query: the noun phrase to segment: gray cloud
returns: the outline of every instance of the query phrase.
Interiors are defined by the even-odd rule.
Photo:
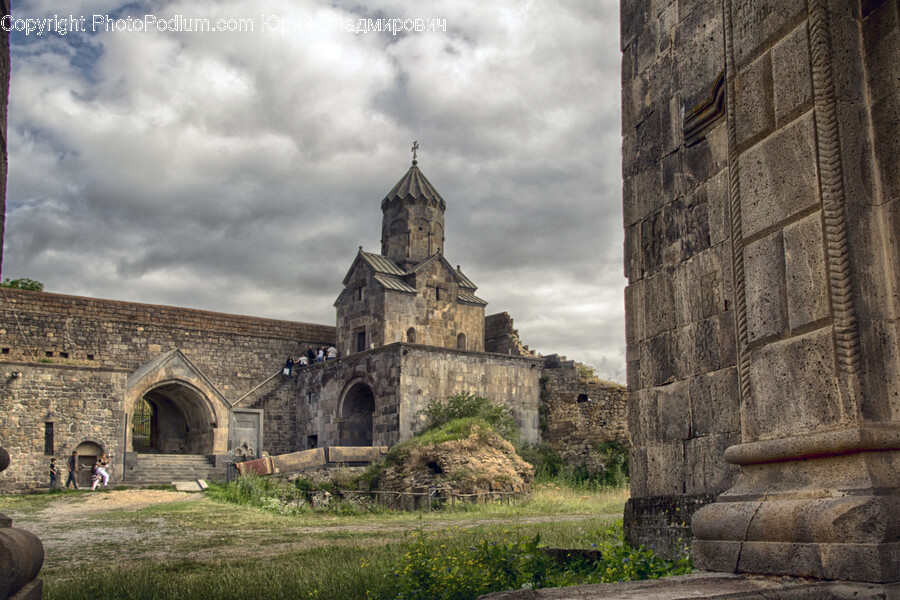
[[[150,3],[73,2],[65,9],[77,15],[233,18],[255,18],[254,33],[125,32],[14,37],[9,134],[10,163],[4,276],[36,278],[52,291],[324,323],[334,322],[333,301],[358,246],[379,250],[380,200],[408,168],[412,139],[420,141],[420,167],[448,202],[446,255],[475,281],[491,312],[509,311],[526,343],[543,353],[559,352],[597,366],[604,377],[624,381],[624,348],[619,111],[618,2],[569,1],[549,4],[481,3],[467,0],[412,4],[400,1],[275,4],[266,14],[317,24],[360,18],[446,18],[447,31],[355,34],[316,26],[283,35],[262,31],[258,4],[162,1]],[[60,12],[51,3],[35,0],[16,5],[18,17],[45,17]]]

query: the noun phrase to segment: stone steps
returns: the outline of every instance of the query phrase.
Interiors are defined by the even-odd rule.
[[[216,468],[214,459],[203,455],[138,455],[134,466],[125,471],[125,482],[129,484],[143,483],[148,484],[167,484],[173,481],[180,481],[200,479],[213,480],[224,480],[226,475],[224,468]]]

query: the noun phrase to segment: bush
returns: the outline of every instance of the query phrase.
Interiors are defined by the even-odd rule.
[[[600,486],[619,487],[627,484],[629,475],[628,464],[629,451],[627,445],[614,441],[597,444],[595,449],[602,457],[605,467],[603,472],[592,474],[583,466],[566,464],[557,451],[545,443],[517,446],[517,451],[522,458],[535,468],[535,484],[551,482],[576,488],[592,488]]]
[[[27,278],[21,278],[12,280],[7,278],[0,282],[0,287],[25,290],[30,291],[43,291],[44,287],[43,283]]]
[[[490,592],[513,589],[529,589],[650,579],[690,573],[694,569],[688,553],[674,561],[657,558],[652,551],[628,546],[623,540],[622,521],[614,525],[593,535],[598,542],[592,545],[600,551],[601,559],[595,562],[584,559],[577,554],[561,564],[543,551],[540,536],[522,537],[516,541],[494,541],[483,539],[471,545],[461,545],[459,540],[442,538],[437,535],[417,534],[404,558],[386,575],[387,586],[380,598],[398,598],[406,600],[469,600]]]
[[[425,409],[420,412],[428,418],[429,424],[425,431],[436,429],[456,419],[482,419],[503,437],[512,442],[517,441],[519,436],[519,428],[509,411],[505,406],[493,403],[489,399],[474,395],[468,392],[463,392],[447,398],[445,401],[431,399]]]

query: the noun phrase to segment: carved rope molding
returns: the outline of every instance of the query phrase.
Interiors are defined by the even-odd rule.
[[[832,51],[827,10],[824,0],[809,0],[809,23],[816,136],[824,223],[824,233],[833,320],[833,335],[838,367],[845,390],[851,395],[846,399],[855,405],[855,391],[858,387],[857,375],[860,359],[860,345],[854,303],[846,221],[846,201],[837,117],[832,64]],[[844,406],[851,416],[855,413],[855,406]]]
[[[732,265],[734,281],[734,294],[736,315],[738,372],[740,401],[743,406],[750,397],[750,355],[747,350],[748,342],[748,331],[744,264],[743,253],[744,249],[740,189],[740,174],[737,145],[734,88],[735,70],[733,39],[732,4],[731,0],[724,0],[723,5],[726,72],[726,118],[729,190],[731,221]]]

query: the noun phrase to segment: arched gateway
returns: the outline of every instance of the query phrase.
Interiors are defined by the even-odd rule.
[[[177,349],[160,356],[139,368],[128,377],[124,411],[126,422],[126,451],[141,453],[206,455],[227,454],[228,428],[232,406],[209,382],[207,378]]]

